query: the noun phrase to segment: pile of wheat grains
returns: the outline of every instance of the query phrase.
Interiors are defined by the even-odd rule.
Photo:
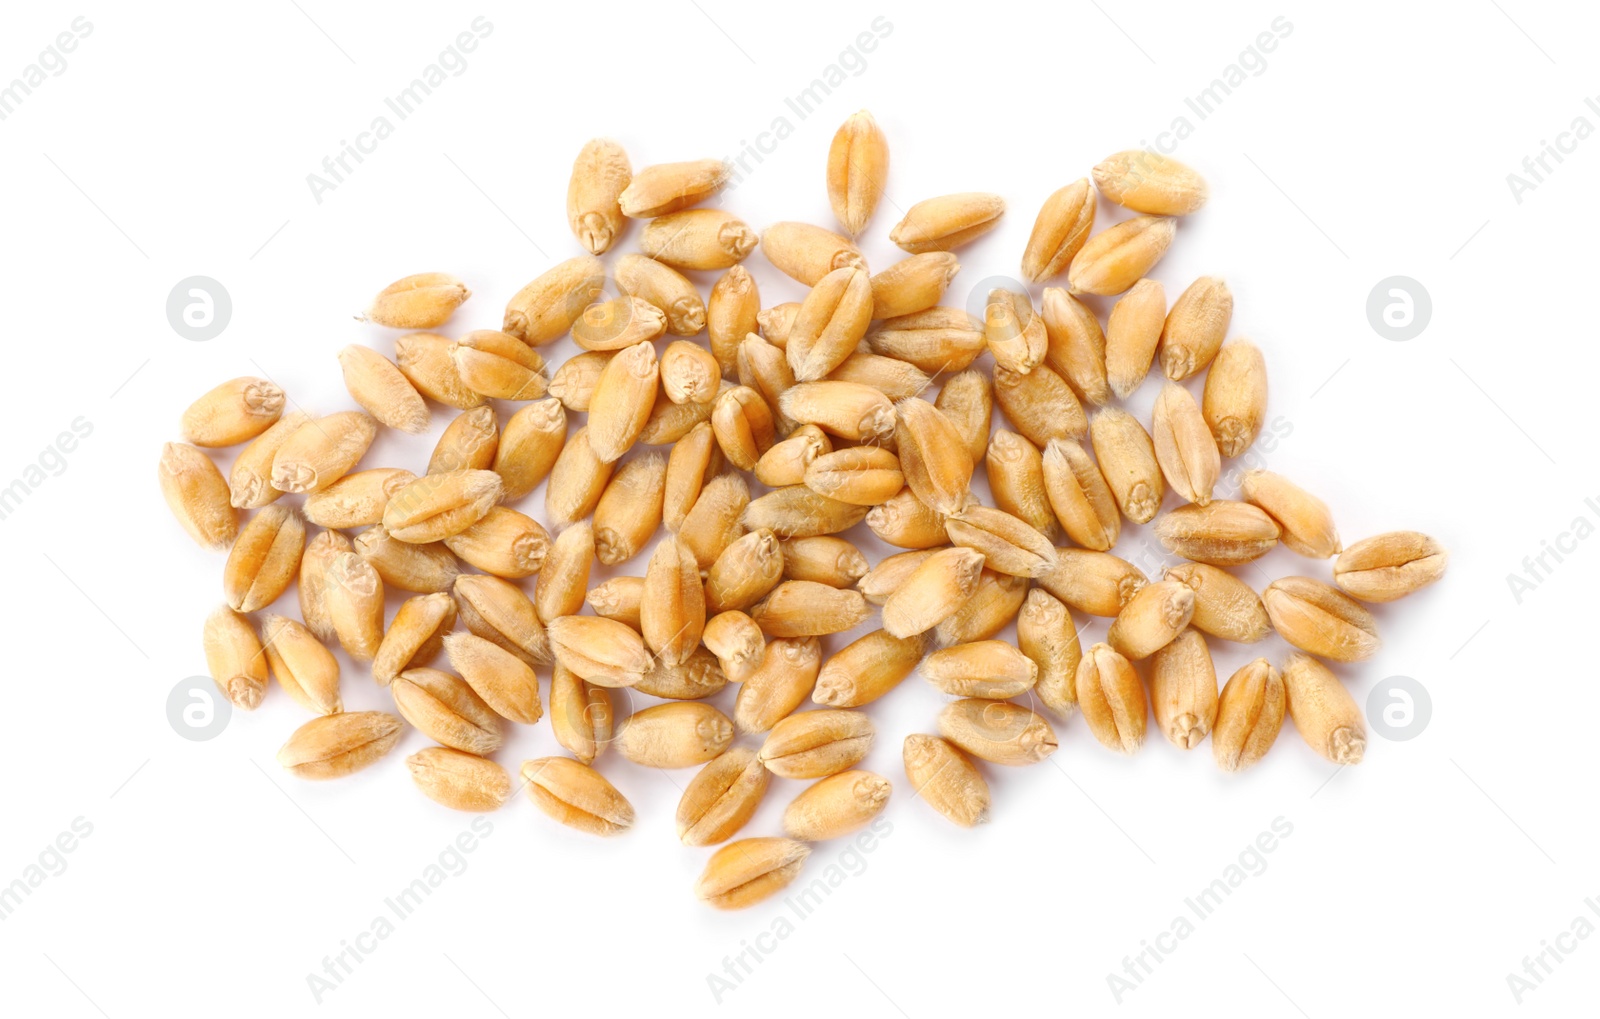
[[[866,707],[918,671],[951,701],[927,711],[937,733],[904,737],[905,779],[921,800],[959,826],[985,819],[989,786],[974,760],[1015,767],[1044,760],[1074,713],[1106,748],[1138,751],[1151,715],[1170,744],[1192,750],[1210,737],[1216,765],[1230,772],[1255,765],[1273,745],[1286,713],[1310,747],[1340,765],[1360,762],[1366,740],[1360,708],[1323,660],[1359,662],[1380,646],[1369,602],[1390,602],[1441,577],[1448,554],[1425,534],[1393,531],[1343,548],[1326,503],[1274,472],[1245,471],[1238,502],[1213,497],[1223,462],[1251,448],[1268,407],[1265,359],[1249,340],[1227,337],[1233,298],[1221,278],[1200,277],[1172,302],[1149,273],[1208,192],[1195,170],[1152,152],[1119,152],[1044,200],[1020,263],[1024,277],[1045,286],[1039,307],[1022,291],[990,291],[982,320],[939,303],[959,267],[953,251],[994,227],[1005,210],[999,195],[958,193],[917,202],[888,235],[909,257],[872,275],[851,239],[868,227],[888,177],[888,141],[867,112],[847,119],[828,151],[825,186],[842,234],[802,222],[773,223],[761,236],[728,211],[696,207],[729,180],[719,160],[655,165],[636,172],[617,143],[590,141],[575,160],[567,202],[571,232],[589,253],[557,264],[509,299],[501,329],[437,335],[470,292],[450,274],[420,273],[383,289],[365,318],[400,331],[392,355],[353,345],[337,354],[355,410],[316,417],[285,411],[285,392],[265,378],[234,378],[196,400],[160,459],[160,484],[175,517],[201,546],[227,552],[221,605],[203,627],[208,670],[234,706],[256,708],[272,678],[314,717],[288,737],[279,763],[303,779],[339,778],[385,757],[407,722],[437,743],[406,760],[422,793],[458,810],[494,811],[512,794],[512,778],[494,758],[509,724],[537,725],[545,715],[536,670],[549,668],[549,723],[568,756],[523,761],[519,773],[535,806],[559,822],[603,836],[630,828],[633,806],[592,764],[605,751],[647,768],[698,768],[676,812],[685,845],[716,846],[695,892],[717,908],[749,906],[791,882],[815,842],[856,832],[885,808],[891,781],[857,768],[875,739]],[[421,472],[360,464],[380,427],[424,433],[433,404],[458,410]],[[1332,560],[1331,580],[1279,578],[1259,593],[1232,571],[1281,544],[1311,560]],[[1254,643],[1274,631],[1297,650],[1280,668],[1260,657],[1218,686],[1207,639]],[[1184,563],[1154,580],[1114,553],[1124,521],[1146,525]],[[336,643],[392,694],[396,713],[342,710]],[[753,815],[773,776],[810,782],[783,813],[784,836],[732,839]],[[764,307],[744,261],[758,246],[771,265],[811,289],[803,301]],[[1120,406],[1155,366],[1165,377],[1148,426]],[[634,561],[666,527],[640,572],[589,587],[592,567]],[[1112,618],[1106,641],[1081,650],[1074,613]],[[848,536],[861,527],[902,552],[871,564]],[[611,692],[622,687],[661,701],[616,722]],[[539,348],[569,334],[583,352],[550,371]],[[1138,214],[1094,234],[1097,194]],[[822,638],[857,628],[878,612],[880,628],[824,656]],[[644,220],[636,252],[600,262],[633,219]],[[298,582],[299,619],[262,613]],[[204,450],[245,444],[226,479]],[[723,271],[705,301],[684,271]],[[1117,296],[1104,327],[1080,295]],[[738,683],[731,719],[703,698]],[[979,505],[969,487],[982,468],[995,506]],[[543,520],[517,507],[544,482]],[[385,621],[385,589],[414,593]],[[1198,400],[1184,381],[1205,374]]]

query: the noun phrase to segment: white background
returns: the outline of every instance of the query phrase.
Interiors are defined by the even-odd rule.
[[[772,1016],[1107,1012],[1120,1007],[1107,982],[1276,821],[1293,827],[1251,876],[1119,1004],[1125,1015],[1499,1014],[1518,1007],[1506,979],[1600,898],[1593,851],[1593,565],[1600,543],[1583,542],[1518,604],[1505,579],[1581,518],[1600,520],[1593,456],[1593,250],[1600,141],[1586,140],[1518,203],[1505,178],[1588,109],[1594,12],[1517,0],[1451,6],[1126,3],[772,6],[681,0],[638,6],[273,2],[256,5],[30,5],[8,9],[0,39],[0,82],[20,72],[81,14],[93,31],[0,125],[0,261],[8,323],[0,486],[20,477],[77,417],[94,430],[0,526],[9,585],[0,886],[20,876],[79,817],[93,829],[0,926],[0,976],[8,1015],[517,1015],[716,1011],[707,977],[748,944],[772,949],[719,1007]],[[1040,201],[1113,151],[1149,144],[1182,115],[1193,129],[1174,154],[1205,173],[1213,192],[1155,272],[1172,298],[1199,273],[1225,275],[1237,299],[1232,331],[1265,349],[1273,414],[1293,426],[1265,460],[1331,502],[1346,541],[1401,527],[1438,535],[1455,557],[1444,583],[1377,612],[1387,645],[1373,661],[1337,670],[1359,701],[1385,676],[1413,676],[1432,696],[1432,723],[1413,741],[1370,740],[1366,763],[1338,777],[1289,727],[1257,769],[1234,777],[1152,735],[1136,757],[1113,756],[1071,720],[1052,760],[1026,769],[989,768],[993,823],[961,832],[907,793],[899,754],[904,734],[930,730],[942,698],[916,677],[870,710],[881,738],[865,765],[895,782],[887,835],[864,857],[820,844],[802,880],[851,863],[855,872],[781,942],[757,938],[790,913],[780,901],[719,915],[690,893],[708,852],[678,845],[671,818],[688,772],[650,773],[608,754],[599,765],[638,808],[635,830],[606,842],[558,827],[518,795],[454,875],[317,1006],[306,982],[470,825],[413,789],[402,759],[428,742],[413,730],[381,764],[339,783],[299,783],[272,760],[304,713],[278,691],[210,743],[180,739],[165,717],[167,691],[204,668],[199,636],[223,563],[180,532],[158,495],[154,466],[183,406],[223,378],[267,373],[320,414],[350,407],[333,354],[351,341],[392,349],[393,334],[351,320],[378,288],[409,272],[456,272],[476,293],[443,332],[498,326],[506,297],[577,247],[564,220],[571,157],[593,135],[619,138],[637,166],[734,154],[782,116],[794,130],[725,203],[758,229],[783,218],[833,225],[822,181],[826,147],[840,120],[865,106],[885,128],[893,155],[888,195],[861,244],[874,269],[897,259],[886,232],[913,201],[957,190],[995,190],[1011,204],[999,228],[966,249],[946,304],[1015,267]],[[481,14],[494,28],[451,78],[319,204],[305,182]],[[201,273],[232,293],[233,321],[217,340],[190,343],[168,327],[163,304],[175,281]],[[1409,343],[1379,337],[1364,310],[1375,282],[1412,276],[1432,294],[1432,322]],[[1600,945],[1591,937],[1522,1001],[1521,1013],[1568,1016],[1594,1000]],[[1293,30],[1208,117],[1185,106],[1281,16]],[[891,30],[808,118],[785,106],[881,16]],[[432,442],[386,433],[365,462],[422,467]],[[746,834],[773,834],[799,783],[777,780]],[[347,707],[387,708],[389,697],[344,658]],[[560,752],[545,722],[516,735],[500,762]],[[749,260],[768,305],[802,295],[756,252]],[[1220,676],[1283,644],[1214,647]],[[1250,580],[1328,568],[1279,550]],[[1137,554],[1150,529],[1127,527],[1120,552]],[[1125,215],[1102,201],[1100,226]],[[1146,415],[1153,383],[1131,402]]]

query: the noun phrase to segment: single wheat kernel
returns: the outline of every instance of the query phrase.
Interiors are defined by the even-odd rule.
[[[267,379],[242,377],[223,383],[203,395],[184,412],[180,421],[180,430],[185,440],[201,447],[223,447],[236,445],[257,437],[271,427],[281,416],[286,400],[283,390]]]
[[[706,327],[706,309],[695,285],[680,273],[668,266],[641,254],[629,254],[621,257],[615,265],[615,278],[624,293],[643,300],[666,316],[666,331],[679,336],[694,336]],[[573,336],[577,339],[577,327],[575,323]],[[635,339],[647,339],[653,337],[641,336]]]
[[[994,394],[1001,411],[1016,429],[1031,442],[1041,447],[1058,438],[1082,438],[1088,434],[1088,421],[1076,396],[1062,377],[1048,365],[1039,365],[1024,376],[998,366],[994,370]]]
[[[1228,500],[1215,499],[1206,506],[1190,505],[1179,507],[1163,515],[1156,523],[1155,532],[1164,547],[1190,560],[1220,567],[1244,564],[1264,555],[1276,545],[1280,529],[1267,513],[1250,504]]]
[[[769,308],[760,310],[756,316],[759,333],[772,344],[782,349],[787,346],[787,339],[795,318],[798,314],[800,302],[784,302]]]
[[[444,747],[429,747],[407,758],[406,763],[414,782],[422,792],[437,803],[453,809],[471,812],[489,812],[499,809],[511,793],[511,780],[504,768],[490,760]]]
[[[309,629],[297,621],[279,615],[267,615],[262,620],[263,648],[273,675],[286,693],[302,707],[319,714],[332,714],[343,710],[339,689],[340,670],[337,660]]]
[[[846,265],[819,278],[801,304],[790,330],[784,348],[787,360],[797,380],[802,382],[822,379],[839,366],[858,346],[865,334],[873,316],[873,295],[869,277],[864,269]]]
[[[641,630],[647,645],[666,665],[675,666],[684,664],[699,643],[706,619],[706,603],[698,566],[693,552],[681,539],[670,537],[658,543],[648,563],[641,606]]]
[[[1437,581],[1444,574],[1449,558],[1448,551],[1433,538],[1415,531],[1398,531],[1383,534],[1357,542],[1340,553],[1333,567],[1334,582],[1348,595],[1367,602],[1382,603],[1395,600]]]
[[[691,401],[683,404],[675,404],[662,393],[657,397],[638,441],[644,445],[664,445],[677,443],[699,424],[710,420],[715,401],[703,404]]]
[[[406,329],[431,329],[443,324],[471,294],[467,287],[455,277],[442,273],[425,273],[404,277],[381,290],[361,319],[378,325]]]
[[[1130,563],[1110,553],[1084,549],[1057,547],[1057,568],[1038,579],[1038,584],[1075,609],[1096,616],[1115,617],[1135,594],[1148,582],[1143,573]]]
[[[444,539],[444,546],[466,563],[486,573],[509,579],[520,579],[539,573],[550,547],[550,537],[545,528],[530,516],[498,505],[480,520],[457,534]]]
[[[755,389],[771,409],[776,408],[783,392],[794,385],[796,381],[785,351],[755,333],[749,333],[738,345],[734,355],[735,373],[741,386]],[[774,411],[774,421],[779,433],[784,434],[792,430],[795,425],[779,412]]]
[[[350,345],[340,350],[338,357],[346,387],[352,398],[381,424],[413,434],[425,432],[429,424],[430,415],[423,397],[394,363],[376,351],[364,346]]]
[[[801,793],[786,809],[783,816],[784,832],[791,837],[808,842],[825,841],[851,834],[869,825],[885,808],[891,793],[890,781],[871,772],[852,770],[824,778]]]
[[[731,843],[713,854],[695,885],[695,895],[716,909],[742,909],[775,895],[790,884],[798,874],[810,852],[809,847],[803,843],[783,838],[750,838]]]
[[[916,794],[952,823],[969,828],[986,820],[990,797],[986,782],[967,756],[945,740],[932,735],[914,734],[906,738],[903,748],[903,763],[907,778]]]
[[[1194,612],[1191,625],[1202,632],[1240,643],[1255,643],[1271,632],[1271,623],[1261,599],[1248,584],[1224,570],[1201,563],[1186,563],[1166,569],[1165,578],[1182,582],[1195,593]]]
[[[1082,655],[1077,629],[1066,606],[1043,588],[1035,588],[1028,592],[1017,618],[1017,648],[1039,668],[1034,690],[1043,705],[1062,720],[1070,719],[1077,709],[1076,674]]]
[[[1106,368],[1106,335],[1090,307],[1057,286],[1045,286],[1045,298],[1040,306],[1040,316],[1045,324],[1045,360],[1084,402],[1103,407],[1110,399],[1110,386]]]
[[[848,117],[835,134],[829,149],[826,170],[826,184],[830,205],[841,227],[852,237],[859,235],[866,227],[885,189],[889,165],[889,151],[886,137],[869,112],[862,110]]]
[[[933,404],[955,425],[965,442],[975,467],[982,461],[989,446],[994,404],[993,391],[990,378],[980,371],[968,370],[952,376],[944,381]],[[914,391],[895,398],[902,399],[918,395],[925,388],[927,376],[923,375],[924,383]]]
[[[891,499],[867,511],[865,519],[870,530],[880,539],[891,545],[902,548],[923,549],[948,544],[944,517],[926,505],[908,486]]]
[[[1272,746],[1280,730],[1286,707],[1286,693],[1281,674],[1264,658],[1259,658],[1239,669],[1227,682],[1220,693],[1212,738],[1214,759],[1221,770],[1232,772],[1244,770],[1258,762]]]
[[[783,579],[811,581],[837,588],[852,588],[868,570],[867,559],[856,546],[842,538],[824,535],[790,538],[780,543],[783,562]]]
[[[768,735],[759,752],[759,758],[772,773],[780,777],[804,779],[825,777],[845,770],[860,762],[870,750],[875,733],[871,720],[862,712],[834,709],[818,709],[792,715],[777,723]]]
[[[1012,576],[1036,578],[1054,569],[1056,562],[1055,549],[1047,538],[1025,521],[1001,510],[974,505],[946,518],[946,532],[954,545],[970,548],[982,553],[989,569]]]
[[[603,617],[565,616],[551,621],[547,630],[551,650],[557,662],[588,682],[610,688],[628,687],[637,684],[651,668],[653,659],[640,633],[624,623]]]
[[[715,656],[705,648],[696,646],[684,663],[673,665],[657,657],[652,667],[632,689],[654,697],[676,700],[698,700],[713,696],[727,686],[728,680]]]
[[[735,368],[735,353],[738,345],[745,337],[759,328],[760,300],[759,290],[754,279],[743,265],[734,265],[713,285],[707,302],[706,323],[710,348],[718,363],[722,376],[733,376]]]
[[[694,701],[683,701],[649,707],[632,715],[621,727],[613,744],[623,757],[641,766],[667,769],[690,767],[706,763],[719,755],[731,745],[735,730],[730,719],[714,706]]]
[[[783,558],[778,540],[770,529],[761,527],[752,530],[730,543],[716,558],[707,570],[704,589],[708,612],[713,614],[733,610],[745,610],[754,605],[782,580]]]
[[[1041,207],[1022,257],[1021,267],[1026,280],[1037,283],[1063,272],[1088,239],[1094,223],[1096,207],[1095,194],[1084,177],[1052,193]]]
[[[502,579],[485,575],[463,574],[454,581],[453,591],[461,621],[468,631],[493,643],[531,665],[544,664],[552,659],[547,635],[531,601],[519,587]]]
[[[443,404],[465,410],[481,405],[485,397],[470,388],[462,378],[452,355],[455,343],[442,336],[429,333],[412,333],[395,340],[396,364],[406,378],[423,396]]]
[[[814,703],[835,708],[859,707],[881,698],[913,672],[922,658],[926,643],[921,634],[901,639],[881,629],[864,635],[838,651],[822,664],[812,696]]]
[[[579,429],[568,438],[550,469],[545,494],[545,512],[550,525],[558,528],[566,526],[589,515],[595,509],[614,471],[614,464],[600,460],[590,446],[587,427]]]
[[[768,637],[794,637],[819,636],[848,630],[865,620],[870,610],[860,592],[849,589],[839,589],[815,582],[791,580],[780,583],[759,603],[750,609],[751,617]]]
[[[1148,711],[1145,688],[1130,662],[1108,645],[1099,642],[1086,651],[1079,665],[1075,681],[1077,704],[1091,732],[1102,745],[1119,752],[1132,754],[1139,749],[1144,739]]]
[[[986,193],[958,193],[925,200],[914,204],[890,233],[890,240],[903,249],[914,254],[932,251],[949,251],[966,244],[994,228],[1005,211],[1005,202],[1000,196]]]
[[[210,458],[197,447],[180,443],[166,443],[157,470],[163,496],[174,517],[195,542],[203,548],[221,550],[230,547],[238,534],[237,514],[231,504],[228,484]]]
[[[298,777],[314,781],[342,777],[367,767],[389,752],[399,740],[402,726],[399,719],[385,712],[364,711],[339,713],[316,717],[298,728],[278,752],[277,760],[286,769]]]
[[[857,247],[848,239],[818,226],[801,222],[779,222],[768,227],[761,239],[763,252],[772,265],[804,286],[815,287],[827,275],[841,269],[856,269],[866,272],[866,263]]]
[[[1016,618],[1027,592],[1029,578],[1007,575],[987,568],[982,570],[972,595],[953,613],[938,624],[934,632],[937,643],[944,647],[996,638]]]
[[[753,251],[758,241],[757,236],[746,223],[724,210],[710,209],[690,209],[657,216],[647,223],[639,241],[640,251],[660,262],[678,270],[724,270],[740,262]]]
[[[353,550],[373,566],[384,583],[399,589],[420,593],[432,593],[449,590],[460,574],[460,565],[448,548],[441,543],[413,544],[396,540],[379,524],[362,531],[354,540]]]
[[[1044,361],[1048,347],[1048,338],[1043,318],[1034,311],[1027,294],[996,288],[989,292],[985,309],[984,326],[985,342],[996,363],[997,369],[1003,369],[1025,376]]]
[[[1042,454],[1030,441],[1015,433],[1000,428],[989,440],[984,455],[985,467],[991,493],[998,508],[1025,521],[1048,537],[1052,537],[1058,532],[1058,521],[1047,491]]]
[[[927,401],[915,398],[901,401],[895,408],[895,431],[900,464],[908,487],[931,509],[943,515],[955,514],[965,508],[969,500],[973,461],[962,435],[949,418]]]
[[[1043,486],[1054,520],[1058,521],[1068,538],[1087,549],[1105,551],[1115,546],[1120,535],[1121,517],[1118,505],[1098,466],[1080,444],[1069,439],[1054,438],[1046,445],[1041,462]]]
[[[550,717],[556,741],[585,764],[591,764],[611,742],[615,717],[609,694],[604,688],[590,684],[558,664],[551,672]]]
[[[305,541],[305,528],[299,513],[285,506],[271,505],[259,511],[239,534],[230,551],[223,573],[224,598],[232,608],[242,612],[254,612],[271,604],[286,591],[297,575]]]
[[[633,174],[630,182],[620,193],[618,200],[622,213],[631,218],[652,218],[687,208],[704,200],[722,188],[730,177],[730,166],[713,158],[692,161],[658,164],[647,167]]]
[[[667,458],[663,483],[661,521],[670,532],[677,533],[700,494],[707,480],[715,474],[722,457],[710,422],[700,422],[684,438],[673,444]]]
[[[726,610],[708,618],[702,636],[702,642],[717,658],[728,681],[737,683],[742,682],[761,664],[765,656],[766,638],[754,621],[745,612],[738,610]]]
[[[894,438],[896,423],[895,406],[883,393],[869,386],[852,382],[824,380],[798,383],[781,394],[778,410],[796,423],[816,425],[829,434],[856,443],[886,445]]]
[[[445,429],[429,459],[426,474],[433,475],[458,470],[490,470],[498,452],[499,434],[498,423],[492,406],[486,404],[457,415]]]
[[[372,661],[381,645],[383,635],[384,597],[383,583],[375,567],[364,558],[353,552],[340,552],[332,557],[326,568],[324,598],[327,615],[339,642],[346,652],[359,661]]]
[[[648,342],[641,342],[617,353],[603,369],[590,403],[586,428],[591,451],[603,463],[613,463],[637,442],[647,422],[659,384],[659,366],[653,345]]]
[[[1199,745],[1213,729],[1218,709],[1218,692],[1214,666],[1203,636],[1197,630],[1185,629],[1178,637],[1156,652],[1152,658],[1149,679],[1149,698],[1157,726],[1169,742],[1180,749],[1192,749]]]
[[[1175,219],[1142,216],[1118,223],[1090,238],[1074,258],[1069,269],[1069,291],[1074,294],[1085,293],[1108,296],[1122,293],[1148,274],[1165,253],[1175,233]]]
[[[951,548],[935,552],[922,562],[901,587],[888,596],[882,607],[883,626],[891,635],[904,638],[927,631],[952,614],[970,597],[977,585],[984,560],[983,554],[964,548]]]
[[[263,698],[268,681],[268,660],[255,632],[247,618],[226,606],[220,606],[208,616],[203,629],[203,649],[209,671],[218,688],[233,705],[248,710],[256,709]]]
[[[1358,765],[1364,757],[1366,735],[1360,708],[1334,673],[1319,661],[1305,654],[1296,653],[1291,655],[1282,672],[1288,714],[1307,745],[1331,762],[1342,765]]]
[[[1252,444],[1259,433],[1265,416],[1267,400],[1267,378],[1264,358],[1259,348],[1248,340],[1236,339],[1222,346],[1207,372],[1202,401],[1202,412],[1223,456],[1238,457]]]
[[[1233,309],[1233,299],[1224,279],[1206,276],[1196,279],[1175,301],[1165,319],[1157,355],[1167,377],[1174,381],[1181,381],[1203,370],[1213,361],[1223,344]]]
[[[1288,643],[1304,651],[1342,662],[1360,661],[1373,656],[1381,645],[1375,620],[1367,609],[1330,586],[1307,577],[1287,577],[1274,581],[1263,591],[1262,600],[1275,629]]]
[[[273,487],[283,492],[306,494],[330,485],[354,468],[374,440],[377,426],[374,419],[362,412],[346,411],[311,420],[295,431],[278,450],[273,460],[271,479]]]
[[[1195,170],[1174,159],[1145,149],[1117,152],[1096,165],[1092,172],[1096,188],[1110,200],[1134,211],[1158,215],[1180,216],[1194,212],[1203,206],[1208,196],[1207,184]]]
[[[302,556],[297,591],[302,620],[316,637],[327,644],[337,639],[326,599],[329,583],[327,572],[332,561],[340,552],[353,552],[353,546],[349,538],[336,531],[324,530],[308,542]]]
[[[1160,339],[1167,312],[1164,287],[1158,280],[1141,279],[1119,299],[1110,312],[1105,333],[1105,372],[1111,389],[1119,398],[1126,399],[1148,376]]]
[[[871,277],[874,319],[888,319],[923,311],[938,304],[949,284],[961,267],[955,255],[943,251],[932,251],[910,256]]]
[[[474,330],[462,336],[451,350],[452,359],[464,384],[473,391],[492,398],[516,401],[527,401],[541,398],[546,394],[548,386],[544,360],[536,350],[515,337],[497,330]]]
[[[849,503],[820,494],[803,484],[776,489],[751,502],[744,511],[743,521],[748,527],[769,529],[781,538],[811,537],[842,532],[870,517],[871,513],[867,507]]]
[[[1220,455],[1212,435],[1193,396],[1182,386],[1169,381],[1163,387],[1154,404],[1151,433],[1157,461],[1167,482],[1176,494],[1188,501],[1203,506],[1208,504],[1220,473]]]
[[[371,526],[381,522],[384,508],[395,493],[417,478],[411,471],[395,468],[378,468],[349,474],[333,484],[307,496],[303,504],[303,511],[307,520],[319,526],[332,529],[345,529]]]
[[[1339,554],[1341,543],[1329,508],[1322,500],[1275,473],[1258,469],[1245,472],[1240,481],[1240,493],[1245,500],[1265,511],[1280,528],[1280,542],[1300,555],[1318,559],[1327,559]]]
[[[847,358],[826,377],[830,380],[852,382],[876,388],[894,401],[921,395],[933,381],[927,374],[908,362],[858,349]],[[947,381],[941,388],[941,394],[950,387]]]
[[[590,521],[580,521],[561,532],[549,547],[540,569],[533,596],[533,602],[541,620],[546,624],[557,617],[577,614],[581,609],[595,557],[595,535]]]
[[[880,561],[863,576],[857,586],[869,603],[881,607],[890,595],[904,586],[905,582],[925,560],[938,549],[932,548],[913,550],[892,555]]]
[[[661,525],[668,467],[666,458],[654,453],[635,458],[621,465],[612,476],[595,508],[593,516],[595,555],[603,565],[616,565],[636,556],[655,534]]]
[[[645,579],[641,576],[618,576],[589,589],[585,599],[596,615],[622,622],[636,631],[641,624],[641,607]]]
[[[587,765],[567,758],[547,757],[527,761],[522,764],[520,773],[531,800],[539,810],[560,823],[590,834],[605,836],[619,834],[633,825],[635,814],[632,805],[610,782]]]
[[[724,390],[717,399],[711,415],[711,424],[720,449],[729,462],[742,471],[752,470],[759,459],[776,441],[776,428],[772,412],[759,392],[750,387],[741,385]]]
[[[381,685],[390,685],[397,676],[411,668],[428,666],[441,653],[444,635],[453,629],[457,616],[457,606],[450,594],[441,592],[413,597],[400,606],[383,638],[371,666],[374,679]]]
[[[532,725],[543,715],[537,679],[531,667],[519,658],[488,640],[469,633],[456,632],[444,636],[445,651],[452,666],[483,700],[501,716],[511,721]]]
[[[756,752],[747,748],[733,747],[709,762],[686,786],[676,812],[676,825],[679,838],[687,846],[714,845],[729,839],[748,822],[761,802],[770,781],[770,774],[757,758]]]
[[[573,322],[571,332],[574,342],[587,353],[602,354],[612,353],[660,337],[668,328],[668,313],[640,296],[623,296],[593,303]],[[560,389],[575,400],[582,399],[582,390],[577,383],[582,379],[581,373],[578,379],[569,379]]]
[[[1153,441],[1135,417],[1120,408],[1106,407],[1096,412],[1090,424],[1090,436],[1102,474],[1124,515],[1135,523],[1149,523],[1159,510],[1166,489]]]
[[[921,312],[884,321],[866,335],[866,343],[874,353],[899,358],[930,374],[964,371],[986,348],[982,321],[974,321],[962,308],[934,307]]]
[[[669,344],[660,359],[659,368],[663,392],[672,402],[680,404],[690,402],[705,404],[713,401],[720,387],[721,368],[715,356],[706,348],[687,340],[678,340]]]
[[[821,659],[820,642],[814,637],[776,638],[768,642],[761,662],[741,683],[733,711],[734,722],[739,732],[747,734],[765,733],[800,707],[812,694],[817,682]]]
[[[921,664],[921,672],[941,692],[960,698],[1004,699],[1021,695],[1034,687],[1039,675],[1038,665],[1010,643],[998,640],[986,640],[957,645],[933,651]]]
[[[740,473],[719,474],[707,482],[677,532],[677,536],[687,543],[701,568],[709,568],[725,549],[745,533],[747,525],[742,521],[750,502],[748,484]]]
[[[490,470],[458,469],[427,476],[410,483],[392,496],[385,508],[383,523],[389,534],[397,540],[413,544],[430,543],[460,533],[483,518],[500,500],[503,494],[503,484],[499,475]]]
[[[1026,707],[1006,701],[967,698],[947,704],[938,717],[940,736],[965,752],[988,762],[1008,766],[1022,766],[1037,763],[1054,753],[1058,746],[1055,732],[1046,720]]]
[[[871,506],[881,503],[898,493],[906,483],[895,454],[880,447],[857,446],[821,455],[806,469],[804,484],[818,494],[854,505]]]
[[[530,403],[511,416],[505,424],[496,448],[492,469],[502,477],[505,502],[517,501],[530,494],[550,473],[566,442],[566,413],[558,399],[547,398]]]
[[[503,318],[503,331],[533,346],[539,346],[559,338],[573,328],[576,321],[592,303],[602,296],[606,273],[601,261],[591,255],[584,255],[561,262],[523,287],[508,301]]]
[[[631,163],[625,150],[617,142],[607,139],[594,139],[585,144],[574,161],[567,191],[567,214],[570,229],[582,245],[594,256],[605,253],[625,229],[626,222],[619,205],[619,198],[632,180]]]

